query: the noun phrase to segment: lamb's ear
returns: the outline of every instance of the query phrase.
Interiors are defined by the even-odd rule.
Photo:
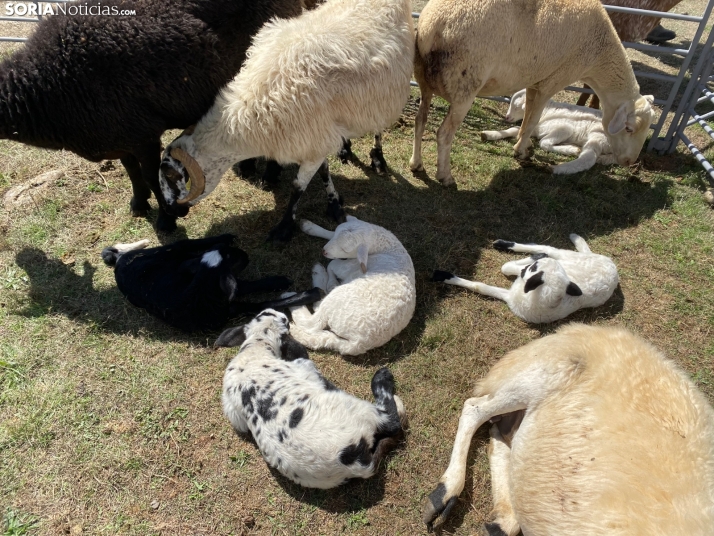
[[[309,359],[309,356],[306,348],[289,334],[285,334],[282,338],[281,343],[281,358],[287,361],[293,361],[300,358]]]
[[[222,333],[214,343],[214,348],[223,347],[234,347],[242,345],[246,341],[245,324],[237,327],[227,329]]]
[[[524,288],[524,293],[527,293],[535,289],[545,283],[543,278],[544,272],[540,271],[526,281]]]
[[[649,104],[653,104],[654,102],[654,95],[645,95],[644,97],[647,102],[649,102]]]
[[[359,219],[351,215],[346,215],[346,221],[360,221]]]
[[[620,132],[625,128],[628,114],[627,109],[627,101],[619,106],[617,110],[611,120],[608,126],[608,130],[609,134],[614,135]]]
[[[368,257],[368,246],[365,244],[360,244],[357,249],[357,258],[360,264],[360,268],[362,273],[366,273],[367,269]]]
[[[566,294],[577,297],[577,296],[581,296],[583,293],[579,286],[571,281],[566,288]]]

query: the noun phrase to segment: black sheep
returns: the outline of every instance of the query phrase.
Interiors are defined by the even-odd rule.
[[[243,313],[257,312],[267,308],[280,308],[308,304],[321,299],[320,291],[316,288],[277,301],[258,303],[236,302],[240,296],[255,292],[284,290],[292,283],[288,278],[281,276],[266,277],[252,282],[237,279],[232,273],[243,270],[248,263],[248,256],[244,251],[232,245],[235,237],[229,234],[194,240],[184,240],[158,248],[142,249],[148,241],[125,245],[121,244],[105,248],[101,255],[106,264],[115,266],[115,278],[119,289],[133,305],[145,309],[151,314],[184,331],[221,328],[230,317]]]
[[[44,148],[69,150],[89,160],[120,159],[132,182],[133,196],[130,204],[133,216],[144,215],[150,207],[148,200],[152,191],[160,205],[156,229],[169,232],[176,228],[175,217],[167,213],[158,180],[161,151],[160,137],[166,129],[186,128],[198,121],[208,110],[218,92],[239,70],[252,37],[265,22],[274,17],[292,17],[302,12],[302,0],[90,0],[71,4],[115,6],[120,10],[135,10],[136,16],[55,15],[43,19],[24,47],[0,64],[0,137]]]

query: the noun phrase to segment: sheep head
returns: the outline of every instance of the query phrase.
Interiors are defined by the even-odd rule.
[[[324,256],[331,259],[341,259],[356,258],[360,264],[360,270],[366,274],[369,250],[370,237],[373,232],[372,225],[359,220],[352,216],[347,216],[347,221],[341,224],[335,229],[335,233],[332,239],[330,239],[323,249]]]
[[[568,278],[567,274],[561,265],[557,260],[547,257],[538,260],[527,266],[521,272],[520,277],[523,281],[523,290],[524,294],[534,293],[540,303],[548,307],[557,307],[566,295],[575,296],[582,296],[582,290]]]
[[[653,95],[640,96],[635,100],[627,100],[614,111],[605,109],[603,101],[603,127],[619,165],[624,166],[632,165],[637,159],[649,131],[650,124],[654,121],[654,111],[651,105],[654,99]]]
[[[507,113],[505,119],[509,123],[515,122],[524,118],[525,112],[526,92],[526,88],[517,92],[512,95]]]

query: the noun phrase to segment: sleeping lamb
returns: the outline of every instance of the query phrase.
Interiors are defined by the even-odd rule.
[[[609,257],[592,253],[586,242],[576,234],[571,234],[570,238],[578,252],[539,245],[527,245],[501,240],[495,242],[494,247],[500,251],[532,253],[531,257],[516,261],[511,261],[503,265],[501,271],[505,276],[517,276],[509,290],[462,279],[449,272],[436,270],[431,280],[463,287],[505,301],[514,314],[529,323],[546,323],[562,319],[581,308],[600,306],[610,298],[619,283],[617,268]]]
[[[313,267],[313,285],[324,290],[327,294],[323,300],[314,306],[314,315],[305,307],[291,308],[293,320],[291,331],[297,340],[311,349],[327,348],[345,355],[357,355],[386,343],[405,328],[413,316],[416,300],[415,277],[412,261],[408,253],[396,237],[384,228],[347,216],[347,221],[331,232],[305,220],[301,222],[301,229],[308,234],[330,240],[323,249],[324,255],[332,260],[326,269],[319,263]]]
[[[540,140],[540,147],[547,151],[567,155],[577,155],[576,160],[553,166],[552,171],[556,174],[569,174],[584,171],[596,164],[616,164],[616,159],[602,125],[602,111],[549,100],[545,107],[533,134]],[[512,95],[506,118],[507,122],[515,122],[524,118],[525,110],[526,90],[524,89]],[[518,136],[519,127],[513,127],[502,131],[483,131],[480,136],[485,142]]]
[[[394,392],[394,378],[388,368],[376,371],[371,384],[376,403],[371,404],[340,390],[322,376],[308,356],[305,348],[290,336],[287,316],[268,308],[246,325],[224,331],[214,346],[240,346],[239,353],[230,361],[224,376],[222,401],[224,413],[238,432],[251,433],[267,463],[286,477],[303,486],[326,489],[337,486],[352,478],[369,478],[376,472],[381,458],[402,439],[406,415],[402,401]]]

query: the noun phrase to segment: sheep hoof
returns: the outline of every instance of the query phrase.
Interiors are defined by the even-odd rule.
[[[455,185],[455,181],[452,175],[450,173],[449,175],[442,177],[438,177],[437,175],[437,178],[442,185],[445,186],[450,186]]]
[[[148,199],[144,199],[138,200],[134,197],[131,198],[130,205],[131,213],[133,217],[145,217],[151,209]]]
[[[482,528],[481,534],[484,536],[507,536],[507,533],[503,531],[503,530],[498,523],[489,522],[484,524]]]
[[[513,252],[513,247],[515,246],[515,242],[503,240],[504,239],[497,239],[493,244],[494,249],[504,252]]]
[[[341,149],[338,151],[337,156],[343,164],[347,164],[354,158],[354,154],[351,150],[351,140],[345,140]]]
[[[282,222],[271,230],[268,236],[268,241],[275,242],[288,242],[292,239],[293,235],[293,226],[292,222],[284,223],[286,222]]]
[[[343,205],[343,200],[341,196],[337,198],[330,199],[327,209],[327,215],[339,224],[340,223],[344,223],[346,220],[346,215],[342,205]]]
[[[531,146],[524,150],[518,148],[514,149],[514,157],[521,161],[530,161],[534,153],[533,147]]]
[[[434,521],[441,517],[442,521],[446,519],[450,513],[451,509],[455,506],[458,496],[453,496],[444,501],[447,492],[444,483],[439,483],[434,491],[428,496],[423,509],[423,520],[426,525],[429,532],[433,531]]]
[[[375,173],[379,175],[384,175],[387,169],[387,165],[383,155],[382,149],[376,147],[371,149],[370,154],[371,162],[371,166]]]
[[[413,172],[420,172],[424,171],[423,163],[420,160],[418,163],[413,161],[414,160],[410,160],[410,170]]]

